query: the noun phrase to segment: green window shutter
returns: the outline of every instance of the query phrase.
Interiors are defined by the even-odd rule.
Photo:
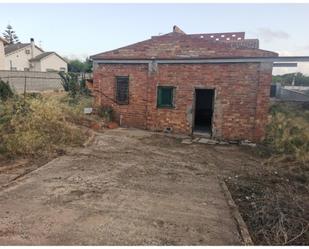
[[[157,98],[157,107],[160,108],[169,108],[174,107],[173,100],[174,91],[174,87],[160,86],[158,87]]]

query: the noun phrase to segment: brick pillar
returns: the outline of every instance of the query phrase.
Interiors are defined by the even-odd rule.
[[[266,128],[267,122],[268,112],[270,97],[270,87],[272,79],[272,63],[260,63],[259,75],[259,79],[257,89],[256,107],[255,120],[254,138],[255,142],[259,142],[263,140],[265,137]]]
[[[154,59],[152,62],[148,64],[148,72],[147,87],[146,106],[145,128],[148,129],[152,130],[153,128],[153,113],[154,105],[153,107],[154,99],[156,98],[155,94],[156,78],[158,70],[158,65]]]

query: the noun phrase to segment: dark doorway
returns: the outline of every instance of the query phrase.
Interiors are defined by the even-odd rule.
[[[214,89],[196,89],[195,92],[195,105],[194,126],[194,132],[202,132],[211,134],[211,132],[214,104]]]

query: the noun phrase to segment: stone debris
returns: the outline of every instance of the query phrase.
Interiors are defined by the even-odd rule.
[[[184,144],[192,144],[192,140],[190,139],[183,139],[181,143]]]
[[[228,145],[229,143],[225,141],[219,141],[218,144],[223,145]]]
[[[204,138],[200,138],[198,141],[198,143],[209,144],[217,144],[218,142],[218,141],[210,139]]]
[[[245,141],[241,141],[240,144],[241,145],[253,147],[256,147],[256,144],[251,142],[248,140],[243,140]]]
[[[228,141],[219,140],[211,139],[203,137],[197,137],[192,139],[190,138],[183,138],[181,144],[203,143],[201,144],[217,145],[215,144],[222,145],[237,144],[246,146],[255,147],[256,147],[256,144],[248,140],[238,141],[234,140]]]

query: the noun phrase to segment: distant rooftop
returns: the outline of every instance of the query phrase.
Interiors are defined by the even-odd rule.
[[[30,43],[17,43],[15,44],[10,44],[5,46],[5,53],[6,55],[18,50],[28,46],[32,44]],[[36,46],[36,48],[37,48],[42,51],[43,51],[42,49]]]
[[[35,57],[29,60],[32,61],[39,61],[44,58],[50,55],[51,54],[55,53],[53,52],[43,52],[43,53],[38,55]]]

